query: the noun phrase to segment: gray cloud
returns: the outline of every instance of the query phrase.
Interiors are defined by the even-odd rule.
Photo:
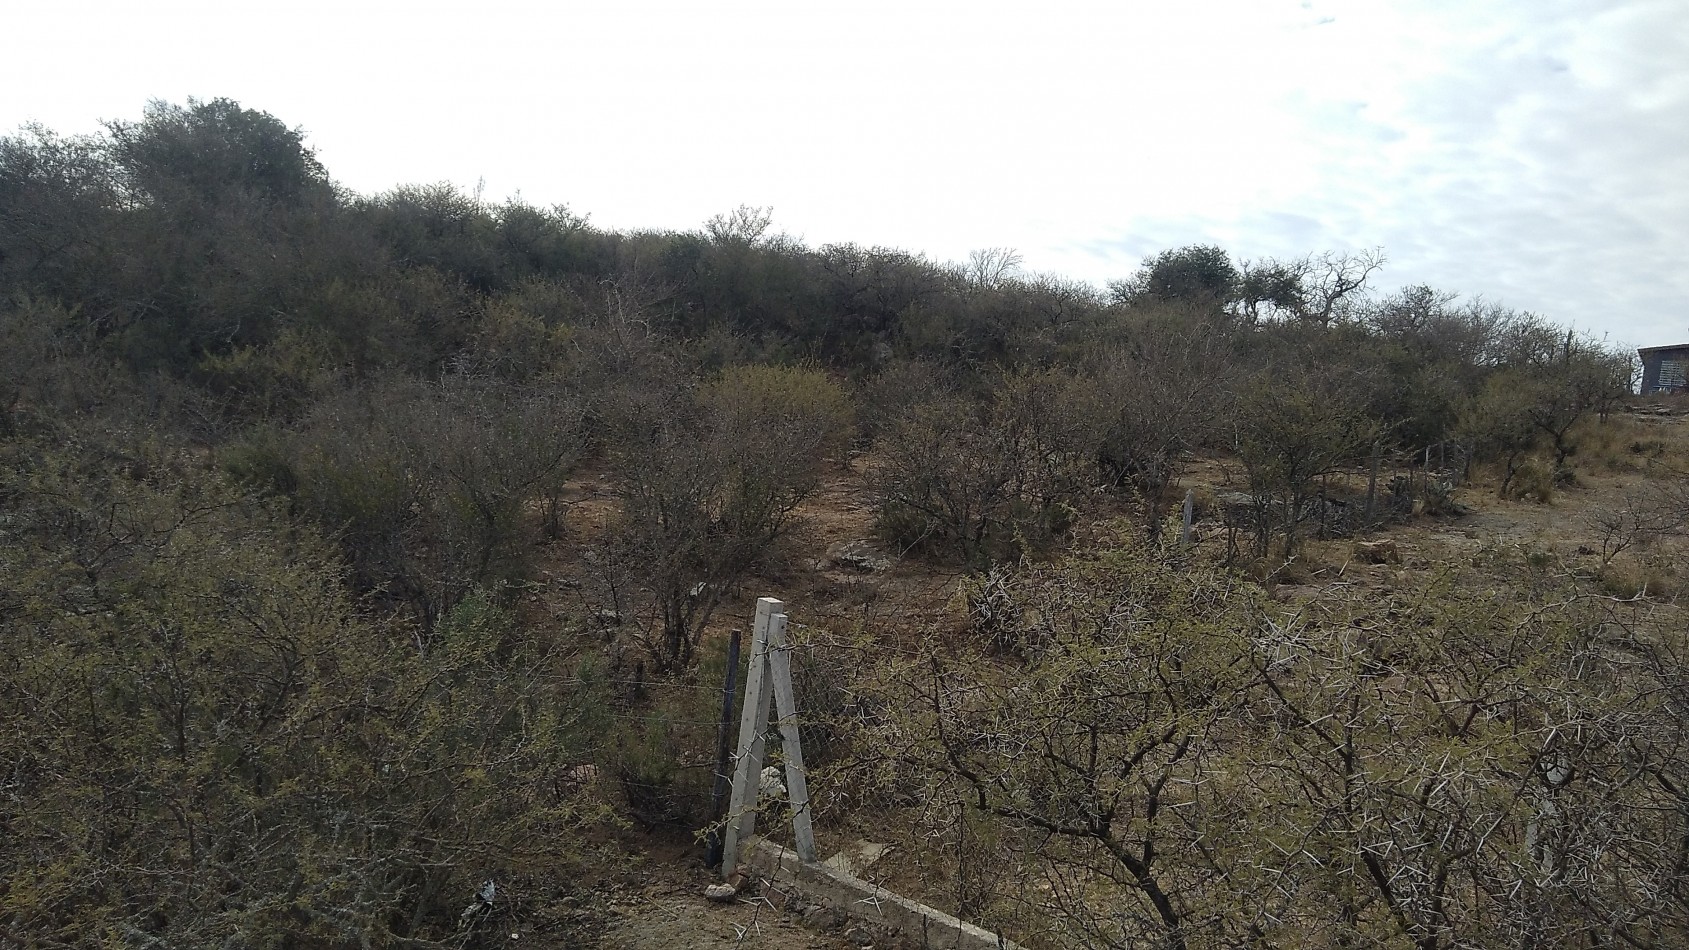
[[[1605,3],[1593,15],[1588,3],[1515,4],[1486,24],[1452,19],[1445,25],[1483,27],[1493,39],[1474,42],[1452,34],[1435,71],[1386,91],[1395,102],[1293,95],[1285,105],[1317,155],[1314,182],[1284,207],[1235,207],[1230,215],[1137,220],[1071,249],[1096,265],[1178,244],[1219,240],[1241,258],[1382,246],[1390,257],[1380,288],[1420,283],[1496,301],[1643,345],[1689,340],[1689,122],[1689,73],[1681,59],[1685,18],[1676,4]]]

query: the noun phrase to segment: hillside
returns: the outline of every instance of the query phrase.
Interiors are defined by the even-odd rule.
[[[1620,416],[1604,425],[1603,436],[1617,453],[1582,465],[1576,487],[1564,487],[1547,502],[1498,498],[1493,476],[1462,484],[1453,495],[1459,513],[1414,516],[1360,536],[1311,543],[1303,564],[1286,566],[1266,586],[1275,598],[1303,611],[1338,611],[1358,600],[1415,596],[1455,573],[1459,584],[1485,590],[1517,582],[1522,565],[1537,577],[1576,576],[1607,597],[1639,605],[1633,584],[1649,583],[1654,624],[1681,625],[1675,604],[1687,539],[1680,531],[1642,539],[1646,552],[1611,551],[1621,543],[1609,513],[1633,508],[1659,476],[1658,464],[1677,464],[1689,450],[1689,414],[1657,415],[1650,411]],[[970,622],[964,601],[969,575],[894,553],[875,538],[870,477],[876,462],[870,452],[829,473],[816,493],[797,509],[786,560],[773,572],[747,580],[707,636],[723,640],[729,627],[746,627],[757,595],[782,598],[804,625],[832,631],[857,630],[885,650],[914,649],[931,636],[965,636]],[[702,848],[660,830],[625,841],[624,846],[657,857],[642,863],[637,902],[616,904],[601,921],[606,946],[645,948],[704,946],[713,938],[728,946],[855,946],[837,916],[822,909],[768,904],[752,888],[732,909],[704,900],[702,890],[715,879],[702,867]],[[832,810],[818,826],[823,854],[848,849],[856,840],[898,842],[866,872],[872,881],[955,911],[955,854],[913,845],[933,829],[922,812],[904,806]],[[1208,499],[1234,488],[1236,459],[1217,455],[1195,464],[1181,485]],[[539,591],[530,595],[536,623],[579,615],[592,596],[577,590],[562,599]],[[1068,542],[1076,548],[1106,540],[1109,520],[1128,512],[1121,505],[1102,503]],[[1197,556],[1218,561],[1226,558],[1225,527],[1209,516],[1196,520]],[[545,576],[577,576],[578,564],[546,564]],[[586,509],[576,523],[587,533],[602,522]],[[627,893],[619,876],[610,874],[605,894]]]
[[[807,246],[743,207],[687,232],[609,232],[566,208],[492,205],[443,185],[350,195],[276,117],[218,100],[165,105],[85,139],[34,128],[0,140],[0,671],[0,944],[11,946],[493,947],[855,944],[821,912],[777,907],[750,890],[726,908],[699,898],[726,644],[764,595],[789,604],[815,820],[828,853],[864,840],[893,846],[871,869],[899,890],[1033,946],[1680,946],[1689,927],[1683,545],[1689,520],[1689,418],[1680,399],[1636,401],[1633,357],[1532,314],[1424,287],[1375,294],[1381,251],[1235,263],[1221,247],[1171,248],[1104,288],[1023,272],[1002,248],[950,265],[885,247]]]

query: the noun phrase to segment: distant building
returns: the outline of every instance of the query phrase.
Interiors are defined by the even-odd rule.
[[[1642,364],[1641,395],[1689,391],[1689,343],[1638,349]]]

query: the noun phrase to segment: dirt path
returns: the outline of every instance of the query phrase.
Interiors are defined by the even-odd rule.
[[[807,915],[789,913],[762,897],[745,897],[731,903],[715,904],[698,896],[710,881],[695,881],[696,888],[688,891],[677,888],[625,906],[626,915],[608,927],[597,946],[611,950],[778,950],[853,950],[860,944],[847,938],[841,927],[828,934],[821,914],[813,910]]]

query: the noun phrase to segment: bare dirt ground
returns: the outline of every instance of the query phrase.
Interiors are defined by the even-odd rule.
[[[703,866],[703,849],[675,828],[644,832],[634,828],[605,845],[603,858],[574,884],[579,891],[525,931],[518,927],[495,943],[538,948],[601,947],[613,950],[761,949],[834,950],[888,945],[886,937],[852,929],[839,916],[784,900],[780,894],[751,886],[735,902],[711,903],[702,893],[720,877]],[[706,640],[725,640],[732,628],[748,629],[758,596],[785,599],[798,622],[838,630],[880,625],[894,618],[913,632],[943,624],[962,572],[901,557],[874,541],[873,512],[865,459],[855,458],[828,473],[820,489],[794,512],[789,532],[770,568],[727,597],[706,630]],[[618,650],[612,625],[593,620],[613,607],[589,551],[614,516],[616,503],[610,487],[597,472],[589,471],[568,486],[568,538],[543,550],[536,583],[525,598],[523,618],[573,640],[582,652]],[[823,852],[840,849],[847,838],[823,828],[818,833]],[[618,792],[607,775],[598,781],[599,791],[613,802]],[[636,626],[639,617],[626,617],[621,627]]]
[[[703,889],[718,880],[699,867],[687,873],[666,875],[664,880],[610,907],[611,918],[598,936],[598,946],[612,950],[679,950],[684,947],[705,950],[839,950],[861,946],[846,936],[847,930],[815,908],[798,908],[783,904],[777,895],[764,895],[749,889],[737,900],[727,903],[712,903],[701,896]]]
[[[1547,557],[1560,570],[1593,579],[1602,576],[1601,533],[1590,518],[1597,511],[1621,506],[1665,471],[1689,472],[1689,415],[1619,417],[1598,458],[1577,458],[1577,482],[1557,488],[1549,503],[1502,499],[1493,474],[1483,472],[1455,492],[1463,515],[1417,516],[1369,536],[1391,542],[1398,553],[1384,563],[1366,563],[1352,538],[1307,543],[1302,569],[1275,581],[1280,599],[1314,599],[1325,593],[1410,589],[1438,570],[1472,567],[1498,558]],[[627,950],[770,948],[829,950],[862,946],[876,939],[815,908],[782,905],[750,888],[732,903],[711,903],[702,892],[718,878],[703,867],[701,849],[671,829],[653,838],[632,831],[604,856],[602,869],[577,882],[578,893],[553,915],[564,925],[510,938],[506,946],[555,947],[594,946]],[[731,595],[711,623],[707,637],[725,637],[732,627],[748,628],[757,596],[785,599],[795,621],[842,631],[870,628],[891,637],[959,626],[961,572],[901,556],[874,540],[871,459],[856,458],[829,473],[819,491],[798,509],[784,548],[772,567]],[[588,620],[607,608],[586,552],[615,510],[609,486],[591,474],[571,486],[570,539],[545,549],[543,582],[530,592],[527,616],[579,639],[582,650],[604,649],[611,635]],[[1211,458],[1194,465],[1185,486],[1212,493],[1239,490],[1243,474],[1235,462]],[[895,848],[872,875],[917,899],[925,877],[917,859]],[[897,831],[869,816],[854,816],[835,827],[817,826],[823,854],[863,834],[885,841]],[[1100,498],[1090,521],[1075,532],[1075,544],[1097,535],[1105,521],[1130,513],[1117,498]],[[1627,557],[1682,564],[1689,539],[1669,537]],[[1216,558],[1224,556],[1223,528],[1210,521],[1198,545]],[[877,946],[896,946],[879,934]]]
[[[862,945],[850,929],[821,910],[789,902],[777,893],[763,894],[752,887],[733,902],[715,903],[704,898],[704,889],[720,879],[702,866],[700,854],[668,837],[645,840],[630,839],[601,849],[563,893],[528,919],[500,922],[501,926],[488,928],[476,946],[539,950],[594,947],[609,950],[785,950],[854,950]]]
[[[1557,487],[1548,502],[1498,498],[1499,479],[1490,471],[1460,489],[1456,499],[1470,513],[1454,518],[1421,518],[1389,530],[1410,560],[1420,570],[1484,557],[1536,558],[1548,568],[1588,578],[1613,578],[1638,569],[1675,580],[1689,539],[1671,535],[1642,537],[1606,564],[1610,549],[1621,540],[1603,520],[1632,506],[1647,505],[1663,481],[1689,473],[1689,415],[1615,417],[1606,426],[1607,443],[1596,457],[1573,457],[1575,483]],[[1658,592],[1670,600],[1680,593],[1674,589]]]

